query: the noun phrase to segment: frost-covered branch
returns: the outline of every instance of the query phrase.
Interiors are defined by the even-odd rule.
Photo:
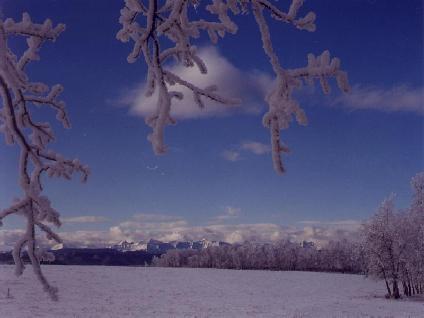
[[[22,275],[24,268],[22,256],[25,248],[32,265],[33,271],[53,300],[57,300],[57,288],[50,285],[41,271],[40,262],[44,260],[51,260],[52,255],[44,251],[37,245],[36,232],[37,228],[46,235],[47,239],[61,242],[60,238],[46,223],[50,223],[57,227],[61,225],[58,212],[52,207],[49,199],[43,195],[42,176],[46,174],[51,177],[62,177],[68,179],[76,172],[81,173],[84,182],[90,172],[87,167],[82,165],[77,159],[69,160],[57,153],[48,149],[48,144],[54,140],[54,134],[49,123],[35,121],[31,114],[30,105],[50,107],[56,111],[56,118],[66,128],[70,128],[70,123],[66,113],[65,103],[58,98],[63,89],[62,85],[56,85],[50,88],[44,83],[31,82],[25,72],[25,67],[32,61],[39,60],[38,51],[46,40],[55,41],[65,27],[62,23],[54,27],[48,18],[43,24],[37,24],[32,22],[28,14],[24,13],[21,22],[16,22],[11,19],[0,21],[0,94],[2,102],[0,110],[0,132],[4,135],[6,143],[10,145],[17,145],[20,150],[19,173],[19,182],[24,194],[8,208],[0,212],[0,226],[5,217],[14,214],[23,216],[26,220],[26,230],[24,235],[16,244],[13,251],[13,255],[16,266],[16,275]],[[8,39],[13,36],[25,36],[28,47],[19,58],[8,48]]]
[[[134,41],[133,50],[128,57],[128,62],[134,63],[142,54],[148,67],[146,96],[152,96],[156,90],[159,92],[155,111],[151,116],[146,118],[146,123],[154,130],[148,137],[156,154],[163,154],[166,150],[163,134],[166,125],[176,123],[171,116],[172,98],[183,99],[183,93],[170,90],[173,85],[177,84],[187,87],[193,94],[193,98],[199,107],[204,108],[203,98],[210,99],[223,104],[237,104],[238,100],[225,98],[217,94],[217,86],[201,88],[194,83],[186,81],[167,69],[166,64],[168,59],[173,58],[186,67],[197,67],[202,74],[207,74],[207,68],[204,62],[198,55],[195,47],[190,42],[192,38],[199,38],[201,30],[207,32],[213,43],[217,41],[217,34],[222,37],[226,32],[234,33],[238,30],[228,17],[225,10],[211,6],[210,11],[219,13],[219,21],[208,22],[201,19],[196,21],[189,21],[189,11],[192,5],[198,5],[200,1],[174,0],[163,1],[153,0],[145,1],[146,5],[141,0],[125,0],[125,6],[121,11],[120,22],[123,28],[117,33],[117,38],[123,42]],[[145,25],[141,27],[137,21],[137,17],[142,17]],[[165,49],[161,48],[164,44],[168,45]]]
[[[337,58],[330,59],[330,55],[329,51],[324,51],[320,56],[316,57],[312,54],[308,54],[308,63],[307,67],[291,70],[287,70],[282,67],[279,59],[273,48],[269,28],[264,15],[264,11],[269,11],[272,18],[289,23],[302,30],[315,31],[315,15],[312,11],[303,18],[296,19],[298,11],[303,4],[303,0],[293,0],[287,13],[282,12],[272,6],[268,1],[260,0],[252,0],[252,10],[260,31],[264,50],[268,56],[276,77],[274,88],[267,94],[266,99],[270,110],[264,115],[263,120],[264,126],[270,129],[271,135],[272,152],[274,168],[278,173],[284,173],[284,167],[281,158],[281,152],[288,152],[288,148],[280,141],[280,130],[288,128],[294,115],[299,124],[303,125],[307,125],[307,118],[305,113],[296,100],[292,96],[293,90],[301,86],[303,80],[308,83],[312,83],[316,78],[320,81],[322,89],[325,94],[329,94],[330,88],[328,81],[328,77],[336,77],[339,88],[346,93],[350,90],[346,73],[340,70],[340,60]]]
[[[123,42],[134,41],[133,50],[127,58],[130,63],[135,62],[142,54],[148,67],[146,96],[151,96],[157,89],[159,93],[155,113],[146,119],[146,123],[154,129],[149,138],[156,153],[164,153],[163,132],[166,125],[176,122],[170,116],[172,98],[182,99],[183,95],[179,92],[169,91],[169,87],[177,83],[193,91],[193,98],[200,108],[204,106],[201,98],[208,98],[224,104],[230,104],[237,101],[223,98],[215,93],[216,87],[200,89],[195,83],[188,83],[165,69],[165,62],[173,56],[178,62],[187,67],[197,66],[202,74],[207,74],[207,69],[190,40],[199,37],[201,31],[207,32],[212,43],[217,44],[218,38],[228,33],[235,34],[239,28],[230,16],[252,12],[260,32],[264,50],[269,59],[276,77],[275,84],[265,98],[269,108],[263,119],[264,125],[270,129],[274,169],[279,173],[285,172],[280,153],[288,152],[288,148],[280,142],[280,131],[289,127],[292,117],[296,117],[297,122],[303,125],[307,125],[307,118],[303,110],[292,95],[294,89],[300,87],[302,82],[311,83],[318,79],[325,94],[329,93],[328,78],[335,77],[338,85],[343,92],[350,91],[346,73],[340,70],[340,61],[337,57],[330,59],[329,51],[324,51],[320,56],[308,55],[308,63],[306,67],[291,70],[283,68],[277,55],[273,49],[269,27],[264,14],[269,13],[271,18],[292,25],[299,30],[315,31],[315,13],[311,12],[300,18],[298,13],[303,4],[303,0],[292,0],[286,13],[270,0],[151,0],[147,1],[137,0],[125,0],[125,6],[121,11],[120,21],[122,28],[116,37]],[[196,8],[203,3],[207,3],[206,8],[212,15],[217,17],[217,21],[206,21],[202,19],[191,21],[197,14],[192,8]],[[160,41],[161,36],[167,38],[173,45],[161,51],[160,46],[165,41]],[[140,16],[145,23],[142,27],[137,21]]]

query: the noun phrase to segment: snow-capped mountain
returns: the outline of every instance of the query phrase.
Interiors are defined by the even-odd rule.
[[[148,243],[142,241],[138,242],[129,242],[125,240],[123,241],[122,241],[117,244],[110,246],[110,248],[115,249],[121,251],[137,251],[142,250],[147,251],[147,247]]]
[[[164,253],[168,250],[175,249],[192,249],[199,250],[207,248],[214,246],[218,246],[229,245],[229,243],[217,241],[211,241],[204,239],[197,241],[180,241],[164,242],[157,240],[151,239],[147,242],[142,241],[138,242],[129,242],[125,240],[120,242],[117,244],[110,246],[111,249],[122,251],[145,251],[156,254],[159,253]]]

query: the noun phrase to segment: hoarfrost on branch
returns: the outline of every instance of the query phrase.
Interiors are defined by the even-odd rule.
[[[317,56],[309,53],[307,66],[293,69],[284,69],[272,45],[271,36],[265,14],[276,20],[292,25],[298,29],[313,32],[315,28],[315,14],[311,11],[303,17],[298,17],[298,12],[303,4],[303,0],[292,0],[287,12],[281,10],[270,1],[264,0],[147,0],[125,0],[125,5],[121,12],[119,21],[123,25],[116,37],[123,42],[134,41],[133,49],[127,58],[129,63],[134,63],[142,54],[148,67],[146,96],[152,96],[155,91],[159,91],[155,112],[145,120],[154,131],[148,137],[156,154],[165,153],[164,136],[165,126],[176,122],[171,116],[172,98],[183,99],[183,93],[170,90],[173,85],[177,84],[187,87],[193,94],[193,98],[200,108],[204,107],[203,99],[210,99],[223,104],[237,104],[239,100],[225,98],[219,95],[217,85],[202,88],[181,78],[167,69],[167,61],[172,58],[186,67],[197,67],[202,74],[207,74],[207,67],[197,53],[191,39],[199,38],[202,31],[207,32],[212,43],[216,44],[220,36],[224,37],[226,33],[237,34],[238,26],[229,16],[252,13],[257,23],[261,36],[263,48],[269,59],[276,77],[274,85],[265,98],[269,108],[263,118],[263,124],[270,130],[271,138],[273,166],[278,173],[283,173],[284,169],[281,154],[290,150],[280,141],[280,130],[288,128],[294,116],[299,124],[307,125],[307,118],[304,111],[293,97],[293,90],[300,87],[303,83],[312,83],[318,79],[325,95],[330,92],[329,78],[334,77],[343,93],[350,90],[346,73],[340,69],[340,61],[337,57],[331,58],[328,50]],[[214,21],[207,21],[203,19],[193,20],[201,3],[207,2],[206,11],[218,18]],[[144,24],[140,25],[138,21],[139,16]],[[170,42],[166,48],[161,47]],[[162,36],[169,41],[161,40]]]
[[[49,223],[57,227],[61,225],[59,214],[52,206],[50,201],[43,193],[42,176],[46,174],[50,177],[61,177],[69,180],[75,172],[81,173],[84,182],[90,171],[76,159],[72,160],[66,159],[58,153],[47,148],[49,143],[55,139],[50,123],[35,121],[31,113],[30,105],[41,107],[50,107],[56,111],[56,118],[66,128],[70,128],[70,123],[66,111],[64,102],[58,98],[63,89],[61,85],[50,87],[43,83],[30,81],[25,71],[26,66],[32,61],[39,60],[39,50],[45,41],[55,41],[65,28],[64,24],[59,24],[53,27],[52,22],[48,19],[41,24],[33,23],[29,15],[24,13],[20,22],[16,22],[12,19],[0,20],[0,94],[2,102],[0,110],[0,132],[4,135],[6,143],[10,145],[17,145],[20,151],[19,168],[19,182],[24,195],[15,201],[10,207],[0,212],[0,226],[5,217],[13,214],[23,216],[26,220],[26,229],[23,236],[16,244],[13,251],[13,257],[16,265],[15,270],[16,275],[21,275],[24,270],[23,253],[25,248],[35,274],[53,300],[57,300],[57,288],[49,284],[41,270],[40,261],[52,260],[53,255],[42,249],[37,242],[36,235],[37,229],[45,234],[48,240],[53,240],[60,243],[61,239],[48,224]],[[8,46],[8,40],[12,37],[26,37],[27,48],[21,56],[16,56]]]

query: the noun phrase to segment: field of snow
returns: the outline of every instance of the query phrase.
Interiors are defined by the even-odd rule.
[[[424,317],[424,299],[394,301],[384,299],[384,285],[355,275],[299,272],[240,271],[207,269],[161,268],[57,266],[45,266],[44,270],[51,282],[60,287],[60,301],[56,303],[49,300],[32,274],[31,268],[27,268],[22,278],[13,277],[13,266],[0,266],[0,317],[14,318],[57,317],[66,318],[117,317],[199,317],[278,317],[303,318],[359,317]],[[7,288],[10,288],[11,297],[7,298]]]

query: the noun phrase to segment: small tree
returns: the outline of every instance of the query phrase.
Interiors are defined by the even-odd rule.
[[[404,250],[403,245],[401,246],[397,235],[398,231],[397,224],[398,220],[393,201],[393,195],[382,202],[376,214],[372,217],[370,221],[364,225],[365,243],[364,243],[366,255],[368,262],[368,273],[375,277],[384,279],[385,281],[389,297],[400,298],[398,282],[400,274],[401,257]]]
[[[252,13],[258,26],[264,50],[269,59],[276,77],[274,87],[270,90],[265,99],[270,108],[263,118],[263,124],[270,130],[271,138],[273,166],[278,173],[284,173],[284,167],[281,158],[281,153],[288,152],[288,148],[280,142],[280,130],[288,128],[294,116],[299,124],[307,125],[307,118],[303,110],[292,95],[295,88],[299,88],[304,83],[312,83],[318,79],[325,94],[330,93],[329,78],[335,76],[339,88],[345,92],[350,91],[346,73],[340,69],[340,59],[330,57],[329,51],[324,51],[319,57],[309,53],[307,66],[293,69],[284,68],[273,48],[268,24],[265,15],[269,14],[270,18],[289,24],[298,29],[313,32],[315,28],[315,13],[310,12],[303,17],[298,17],[298,13],[303,4],[303,0],[292,0],[287,12],[280,9],[269,0],[163,0],[125,0],[125,5],[121,12],[120,21],[122,28],[116,36],[122,42],[134,41],[133,49],[127,59],[129,63],[133,63],[142,55],[148,68],[146,96],[155,95],[157,100],[155,112],[144,120],[153,130],[148,139],[152,144],[155,153],[160,154],[165,153],[164,134],[165,126],[176,122],[171,116],[172,99],[183,99],[183,94],[177,90],[172,90],[172,86],[179,85],[192,92],[194,100],[200,108],[204,107],[203,99],[209,99],[224,104],[234,104],[240,101],[225,98],[218,94],[216,85],[202,88],[195,83],[189,82],[170,71],[167,62],[172,58],[185,67],[197,67],[202,74],[207,74],[207,67],[197,53],[196,48],[190,41],[199,37],[202,31],[207,32],[212,43],[216,44],[219,37],[224,37],[226,33],[236,34],[239,26],[232,20],[231,15],[247,14]],[[206,3],[205,9],[217,19],[214,21],[206,21],[198,17],[197,9]],[[139,24],[138,20],[143,20],[143,25]]]
[[[56,85],[50,88],[44,83],[30,81],[28,76],[25,72],[26,66],[32,61],[39,59],[38,52],[44,42],[49,41],[55,41],[65,27],[62,23],[54,27],[48,18],[43,24],[33,23],[28,14],[24,13],[21,22],[16,22],[11,19],[0,20],[0,93],[2,101],[0,112],[0,131],[4,136],[7,144],[18,146],[20,151],[19,168],[19,183],[24,195],[15,201],[10,207],[0,212],[0,223],[6,217],[13,214],[23,216],[26,220],[26,227],[24,235],[16,244],[13,251],[13,257],[16,265],[15,272],[18,276],[22,274],[24,270],[22,255],[25,248],[32,265],[35,274],[53,300],[57,300],[57,288],[50,285],[40,269],[40,262],[44,260],[51,260],[53,255],[42,250],[37,242],[36,233],[37,228],[46,234],[47,239],[60,243],[62,239],[45,223],[50,223],[57,227],[61,225],[59,214],[52,206],[47,196],[43,195],[42,177],[46,174],[51,177],[61,177],[69,180],[74,172],[82,173],[82,180],[85,181],[89,172],[87,167],[80,164],[78,160],[69,160],[48,148],[49,143],[54,140],[53,132],[49,123],[35,121],[31,114],[30,105],[47,106],[57,111],[57,118],[65,128],[70,128],[70,123],[66,113],[64,102],[58,98],[63,89],[62,85]],[[8,45],[8,39],[15,36],[25,37],[28,48],[19,58],[12,52]]]
[[[411,183],[413,194],[411,206],[404,214],[404,238],[407,249],[404,259],[403,276],[403,282],[405,294],[409,296],[424,292],[424,174],[422,171],[412,178]]]

